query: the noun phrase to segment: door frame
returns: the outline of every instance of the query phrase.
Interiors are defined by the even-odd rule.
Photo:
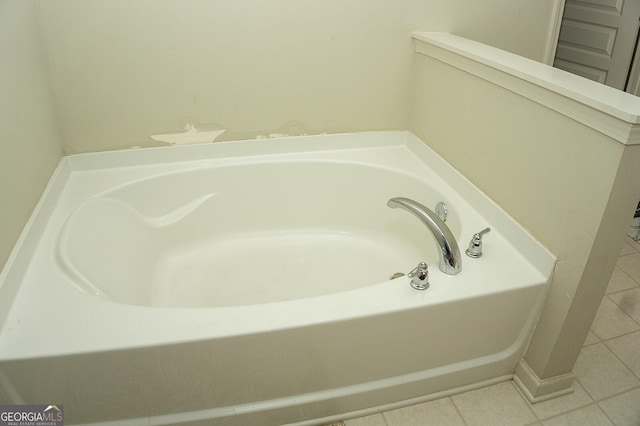
[[[544,55],[543,62],[548,65],[553,66],[553,61],[554,63],[557,48],[562,20],[565,4],[565,0],[553,0],[552,10],[551,13],[549,31],[547,37],[547,44]]]

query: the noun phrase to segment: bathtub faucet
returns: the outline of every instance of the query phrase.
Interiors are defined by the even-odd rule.
[[[435,213],[425,206],[413,200],[402,197],[397,197],[389,200],[387,205],[392,208],[401,208],[413,214],[425,224],[432,233],[440,249],[440,258],[439,269],[446,274],[455,275],[461,271],[461,256],[459,248],[454,236],[449,228]]]

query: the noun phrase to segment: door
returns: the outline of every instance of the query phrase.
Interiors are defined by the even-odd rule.
[[[640,0],[566,0],[554,65],[556,67],[622,90],[626,89],[629,74],[637,42],[640,19]]]

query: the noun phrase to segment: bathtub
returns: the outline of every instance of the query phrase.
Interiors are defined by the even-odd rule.
[[[77,155],[63,158],[0,277],[0,310],[4,323],[0,336],[0,399],[6,403],[63,403],[67,424],[320,424],[449,395],[511,378],[524,350],[543,301],[555,259],[518,224],[414,135],[407,132],[369,132],[349,134],[295,137]],[[447,206],[446,222],[463,253],[474,233],[488,227],[481,258],[462,257],[462,272],[452,276],[438,270],[439,250],[429,230],[415,216],[386,206],[389,198],[402,196],[419,202],[432,209],[441,201]],[[395,273],[407,273],[423,260],[430,265],[430,287],[422,292],[411,288],[408,276],[390,279]]]

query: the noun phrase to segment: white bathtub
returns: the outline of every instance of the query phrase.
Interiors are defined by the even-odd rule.
[[[5,321],[0,336],[0,398],[3,402],[64,404],[67,424],[120,421],[124,424],[165,424],[214,419],[214,424],[316,424],[449,394],[510,378],[530,336],[554,263],[553,257],[495,205],[413,135],[402,131],[315,136],[79,155],[64,158],[0,277],[1,314]],[[438,270],[438,250],[430,231],[413,215],[386,207],[389,197],[409,197],[433,209],[440,200],[448,205],[448,223],[463,252],[473,234],[488,226],[493,230],[484,237],[484,256],[474,260],[463,255],[461,273],[449,276]],[[389,280],[394,272],[407,272],[423,260],[430,264],[430,288],[424,292],[411,289],[408,277]]]

